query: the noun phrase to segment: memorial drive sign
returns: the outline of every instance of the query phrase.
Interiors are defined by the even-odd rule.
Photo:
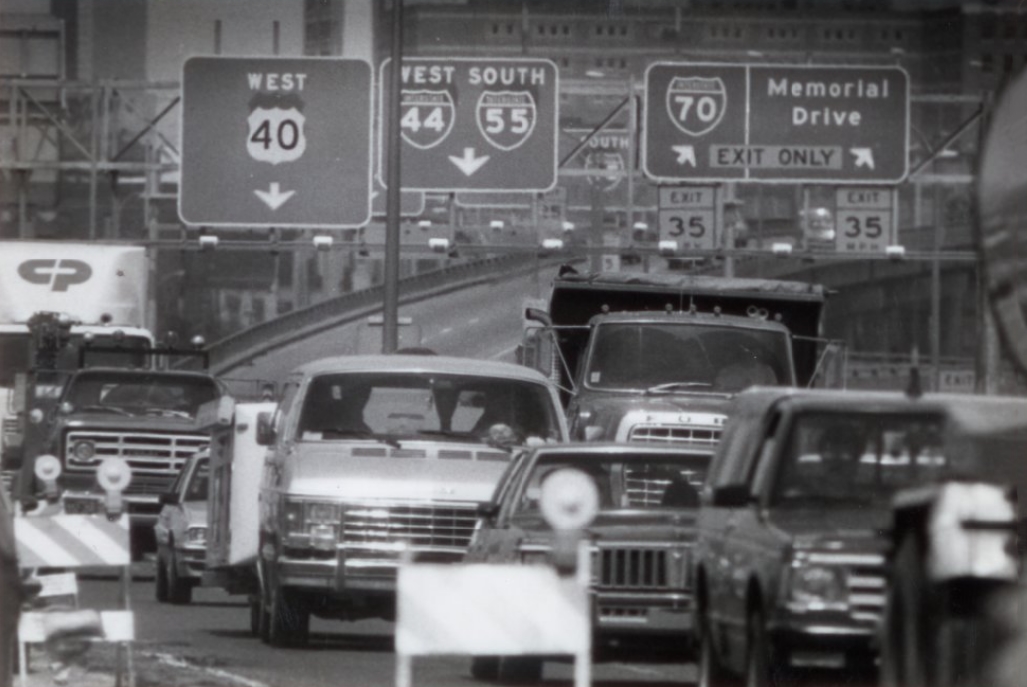
[[[184,223],[216,226],[355,227],[369,222],[371,202],[371,106],[372,68],[366,61],[347,58],[270,58],[192,57],[183,66],[182,154],[179,214]]]
[[[558,71],[553,61],[534,58],[403,58],[400,71],[401,87],[400,99],[401,175],[403,189],[442,192],[475,191],[546,191],[556,185],[557,171]],[[381,67],[381,113],[388,113],[392,60],[385,60]],[[379,116],[379,129],[383,128],[384,116]],[[379,158],[384,157],[384,148],[380,146]]]
[[[733,181],[884,184],[901,182],[908,172],[909,80],[905,70],[892,66],[874,67],[762,65],[657,62],[646,69],[643,168],[648,177],[664,182]]]

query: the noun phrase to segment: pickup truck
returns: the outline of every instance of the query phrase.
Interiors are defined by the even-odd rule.
[[[35,432],[27,434],[26,458],[20,478],[23,499],[35,498],[40,490],[32,470],[36,457],[49,454],[57,457],[63,467],[58,483],[65,513],[94,513],[103,509],[103,493],[96,482],[96,470],[104,458],[122,458],[131,470],[131,480],[123,496],[130,519],[133,558],[155,549],[153,526],[161,509],[159,498],[177,478],[187,459],[209,441],[209,435],[200,430],[198,416],[200,406],[223,396],[223,387],[208,373],[130,368],[89,367],[73,372],[60,391],[60,396],[44,410],[32,407],[26,415],[39,429],[37,442]]]
[[[892,498],[910,489],[994,470],[987,456],[979,463],[952,434],[958,417],[968,414],[1027,413],[1027,400],[955,395],[913,396],[901,393],[759,388],[739,393],[701,491],[694,568],[698,600],[701,685],[724,684],[729,673],[748,675],[751,685],[786,685],[789,675],[800,668],[873,675],[878,655],[878,632],[885,612],[895,524]],[[1010,460],[994,477],[1014,470],[1025,473]]]
[[[539,373],[514,364],[442,356],[400,354],[332,357],[301,365],[284,380],[277,408],[257,415],[256,443],[267,447],[259,489],[252,497],[259,525],[255,571],[259,587],[251,598],[252,624],[265,641],[275,645],[305,644],[311,616],[345,619],[394,616],[396,574],[401,550],[408,549],[416,561],[444,562],[462,561],[476,524],[478,505],[488,500],[515,447],[567,441],[567,429],[555,386]],[[216,544],[230,524],[212,504],[210,538]],[[220,461],[214,459],[212,474],[216,483]]]
[[[662,274],[607,273],[579,274],[567,267],[554,281],[547,311],[526,308],[527,324],[521,350],[521,361],[551,375],[560,385],[572,438],[579,441],[641,441],[714,445],[719,438],[732,395],[751,385],[808,385],[814,377],[820,352],[817,339],[826,295],[821,286],[796,282]]]

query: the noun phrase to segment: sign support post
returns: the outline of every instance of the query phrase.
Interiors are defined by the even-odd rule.
[[[393,353],[398,345],[398,299],[401,173],[400,166],[400,140],[399,123],[401,80],[393,78],[390,83],[390,95],[388,112],[384,113],[388,133],[387,200],[386,233],[384,271],[383,340],[383,353]],[[402,64],[402,14],[403,0],[393,0],[391,51],[393,64]]]

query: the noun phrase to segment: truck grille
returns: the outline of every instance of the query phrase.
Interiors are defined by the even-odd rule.
[[[689,443],[707,445],[714,445],[719,441],[722,431],[719,427],[713,428],[661,425],[636,425],[631,428],[628,437],[628,441],[639,442],[662,443],[676,444],[681,443]]]
[[[604,588],[637,589],[661,589],[670,587],[669,580],[666,549],[624,548],[601,548],[597,553],[598,561],[594,560],[594,575],[597,586]]]
[[[467,549],[476,524],[477,516],[475,509],[467,507],[403,506],[380,507],[348,507],[343,517],[342,540],[345,544],[377,544],[404,541],[413,547],[431,547]]]
[[[848,602],[852,618],[862,623],[878,623],[882,617],[886,600],[885,556],[874,553],[828,553],[820,552],[810,555],[810,563],[844,566],[847,572]]]
[[[886,581],[883,567],[867,567],[859,566],[851,569],[848,578],[849,603],[854,619],[877,624],[883,616],[886,599]]]
[[[132,470],[133,479],[128,488],[127,493],[155,493],[164,490],[171,479],[177,476],[188,457],[210,442],[206,435],[192,435],[149,433],[137,433],[129,434],[116,432],[72,431],[66,435],[65,446],[66,465],[69,472],[94,470],[99,461],[109,457],[123,458]],[[73,446],[80,441],[93,442],[96,462],[91,465],[76,464],[72,457]]]

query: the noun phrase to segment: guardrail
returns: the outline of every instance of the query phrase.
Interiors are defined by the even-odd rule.
[[[210,356],[209,371],[216,375],[222,375],[260,355],[331,328],[366,317],[383,308],[384,286],[378,285],[329,299],[252,326],[211,343],[208,348]],[[534,255],[519,254],[490,258],[450,266],[400,279],[399,301],[403,304],[415,302],[515,273],[536,268],[539,258]],[[565,261],[564,257],[542,260],[542,265]]]

